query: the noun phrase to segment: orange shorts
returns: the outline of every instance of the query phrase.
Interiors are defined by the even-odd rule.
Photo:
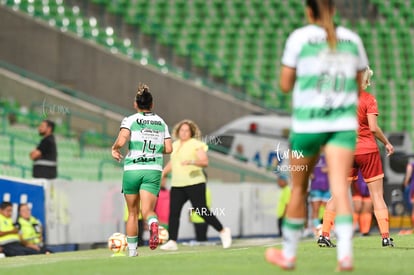
[[[361,170],[362,175],[365,182],[368,183],[372,182],[376,180],[384,178],[384,171],[383,173],[382,163],[379,151],[371,153],[363,154],[354,156],[354,162],[353,167],[351,170],[351,174],[352,180],[356,180],[358,177],[358,169]]]

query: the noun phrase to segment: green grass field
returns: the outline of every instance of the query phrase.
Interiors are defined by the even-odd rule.
[[[180,246],[178,251],[172,252],[157,250],[151,251],[147,247],[139,249],[140,256],[134,258],[122,257],[111,257],[111,251],[104,249],[88,250],[73,252],[57,253],[49,255],[16,257],[0,259],[0,274],[40,274],[44,275],[53,274],[163,274],[207,274],[211,275],[222,274],[273,274],[286,272],[264,261],[264,250],[270,246],[280,246],[280,239],[245,239],[234,241],[234,246],[230,249],[224,250],[219,246],[200,246],[196,247]],[[355,274],[414,274],[414,234],[405,236],[395,236],[394,240],[397,247],[391,248],[382,248],[380,236],[364,237],[354,237]],[[295,271],[286,273],[293,274],[333,274],[336,266],[336,250],[332,248],[319,248],[314,240],[304,240],[299,247],[297,267]]]

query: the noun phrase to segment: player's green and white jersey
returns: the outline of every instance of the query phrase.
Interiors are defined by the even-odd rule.
[[[124,128],[129,129],[131,133],[129,144],[129,151],[124,161],[124,170],[158,170],[162,171],[163,163],[164,140],[171,137],[166,124],[162,118],[151,112],[141,113],[143,112],[124,118],[121,124],[121,129]]]
[[[363,70],[369,63],[360,37],[355,33],[343,27],[336,27],[337,41],[336,51],[330,50],[327,41],[327,34],[324,28],[314,25],[308,25],[294,31],[287,40],[282,59],[282,65],[296,69],[296,79],[293,94],[293,104],[292,131],[299,133],[310,133],[340,131],[357,129],[356,109],[358,100],[358,85],[356,79],[357,71]]]

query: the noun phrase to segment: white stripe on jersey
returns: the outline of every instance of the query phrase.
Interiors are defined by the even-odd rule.
[[[316,119],[309,121],[302,122],[299,120],[292,120],[292,127],[295,133],[309,133],[330,132],[356,130],[358,126],[357,118],[346,117],[340,118],[335,120],[335,124],[329,121],[323,120],[316,120]]]

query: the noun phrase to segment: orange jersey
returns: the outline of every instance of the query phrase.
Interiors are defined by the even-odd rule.
[[[361,91],[360,93],[357,113],[359,126],[358,129],[357,143],[356,146],[355,155],[365,154],[375,152],[379,150],[374,136],[369,127],[368,120],[368,114],[373,114],[378,116],[377,102],[374,96],[365,91]]]

